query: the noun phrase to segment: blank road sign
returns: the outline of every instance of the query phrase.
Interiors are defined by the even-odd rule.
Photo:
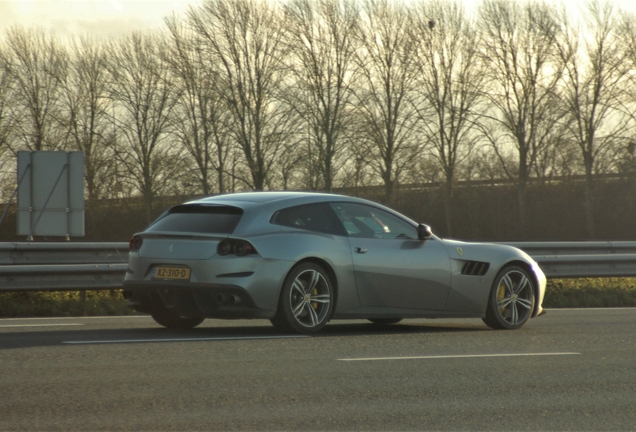
[[[82,152],[41,151],[37,152],[19,151],[18,156],[18,235],[36,236],[84,236],[84,156]]]

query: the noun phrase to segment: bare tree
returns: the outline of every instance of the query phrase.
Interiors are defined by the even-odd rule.
[[[531,2],[518,3],[501,0],[484,0],[479,11],[479,27],[482,37],[482,60],[488,81],[484,93],[489,105],[489,122],[482,122],[481,128],[498,156],[507,175],[516,182],[517,190],[521,238],[525,236],[527,223],[526,206],[527,185],[538,156],[545,147],[554,142],[549,139],[551,128],[563,117],[556,92],[561,73],[559,69],[556,40],[559,30],[555,8],[545,3]],[[512,153],[507,149],[513,149],[517,162],[514,167],[506,163]]]
[[[289,101],[303,120],[308,124],[310,143],[310,147],[315,148],[315,165],[321,173],[322,183],[319,187],[327,191],[332,191],[334,176],[343,163],[341,156],[345,145],[344,131],[351,122],[351,85],[355,78],[355,31],[359,15],[354,3],[348,0],[294,0],[286,8],[291,56],[289,56],[290,66],[294,79],[294,84],[290,89]]]
[[[5,192],[11,197],[15,188],[15,172],[14,165],[9,163],[12,159],[10,152],[10,144],[12,140],[13,126],[15,119],[13,112],[15,108],[15,99],[13,95],[14,89],[14,80],[6,60],[6,56],[0,53],[0,195],[3,202],[8,202],[9,198],[5,196]],[[5,48],[0,44],[0,52]]]
[[[71,56],[68,73],[61,82],[62,97],[60,103],[61,108],[60,121],[67,130],[67,141],[72,149],[82,151],[85,157],[85,176],[89,202],[93,204],[102,194],[112,174],[114,162],[109,140],[113,138],[109,131],[112,125],[109,109],[112,109],[112,103],[110,99],[106,52],[100,42],[86,37],[78,37],[71,45]]]
[[[294,126],[290,117],[290,108],[281,102],[280,90],[285,76],[284,57],[284,28],[279,11],[275,4],[262,0],[208,0],[199,7],[189,9],[188,22],[200,37],[200,47],[210,60],[219,64],[217,79],[222,96],[233,116],[232,132],[236,141],[240,145],[251,177],[242,179],[249,187],[256,190],[263,190],[272,167]]]
[[[362,120],[360,132],[366,139],[357,150],[359,156],[364,157],[381,177],[384,184],[385,199],[390,202],[394,189],[405,167],[411,163],[418,149],[417,139],[413,135],[416,117],[414,109],[408,100],[415,86],[414,81],[416,70],[414,60],[415,46],[408,33],[409,18],[408,11],[404,5],[390,0],[367,0],[364,4],[357,35],[361,44],[357,58],[362,77],[358,86],[355,90],[357,97],[357,110]]]
[[[0,157],[10,144],[11,136],[13,129],[13,123],[16,117],[11,114],[15,106],[14,94],[15,90],[15,80],[11,72],[6,54],[2,53],[4,47],[0,46]]]
[[[16,143],[11,144],[12,151],[22,149],[35,150],[57,150],[65,146],[56,120],[59,116],[59,104],[61,96],[61,84],[67,71],[68,59],[65,51],[57,40],[41,31],[14,27],[7,32],[5,40],[6,49],[0,52],[15,81],[15,101],[14,122]]]
[[[209,173],[212,169],[216,175],[216,191],[222,193],[226,191],[227,159],[233,149],[230,137],[230,113],[217,88],[217,65],[209,58],[204,56],[195,34],[190,31],[174,16],[165,19],[170,39],[170,49],[166,51],[166,59],[175,77],[175,83],[179,88],[180,96],[173,114],[173,125],[176,135],[196,164],[195,175],[205,195],[213,192],[213,183]]]
[[[622,41],[619,45],[622,52],[621,56],[624,60],[624,65],[626,72],[624,76],[625,82],[623,86],[623,110],[629,118],[630,134],[630,138],[627,143],[624,154],[624,159],[621,163],[620,170],[624,172],[636,172],[636,137],[634,133],[634,128],[636,125],[636,75],[632,72],[636,70],[636,14],[622,11],[621,14],[620,25],[617,33],[621,35]]]
[[[585,213],[589,238],[596,238],[596,231],[593,212],[593,195],[594,175],[601,159],[605,159],[613,144],[618,141],[625,130],[625,122],[620,117],[620,96],[624,74],[623,59],[618,42],[620,37],[616,32],[619,25],[618,18],[615,8],[611,3],[593,0],[587,3],[581,28],[570,22],[566,10],[561,13],[563,30],[560,34],[558,48],[564,67],[564,76],[561,93],[569,121],[569,129],[570,135],[579,147],[584,165],[585,179]]]
[[[580,160],[578,147],[569,132],[570,126],[567,117],[555,122],[552,127],[546,131],[544,139],[545,145],[537,149],[537,154],[535,163],[532,168],[532,171],[540,183],[545,184],[550,182],[556,177],[567,177],[574,174],[580,174],[582,164]]]
[[[419,2],[413,13],[413,25],[409,27],[413,33],[413,40],[420,41],[417,47],[415,58],[419,73],[416,92],[419,96],[417,107],[423,137],[430,146],[432,156],[437,160],[443,170],[445,183],[444,191],[447,235],[451,236],[453,232],[452,221],[452,206],[453,184],[456,178],[458,166],[464,162],[478,142],[479,136],[475,134],[473,126],[479,118],[480,93],[484,79],[478,60],[479,37],[474,24],[466,15],[460,3],[435,0],[429,2]]]
[[[112,79],[111,96],[115,104],[114,111],[118,134],[115,149],[118,160],[125,168],[124,174],[136,189],[142,194],[147,218],[149,223],[152,217],[155,198],[179,173],[181,157],[178,147],[168,145],[170,116],[176,102],[176,98],[167,65],[160,54],[160,41],[149,35],[135,33],[110,46],[110,60],[107,65]]]

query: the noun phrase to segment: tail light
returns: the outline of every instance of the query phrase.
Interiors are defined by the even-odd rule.
[[[237,240],[225,239],[218,243],[217,249],[217,253],[222,256],[227,255],[231,253],[237,256],[243,256],[256,253],[255,248],[248,242],[244,240]]]
[[[134,236],[130,239],[129,244],[129,250],[132,252],[138,252],[142,244],[142,238],[138,236]]]
[[[239,241],[236,241],[233,247],[233,252],[238,256],[243,256],[249,254],[253,249],[253,248],[250,243],[247,242],[242,240],[237,240]]]
[[[219,255],[224,256],[228,254],[232,251],[232,245],[230,241],[226,239],[220,242],[217,247],[217,252]]]

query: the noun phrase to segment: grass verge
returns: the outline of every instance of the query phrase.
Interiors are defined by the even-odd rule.
[[[548,281],[545,298],[543,304],[544,308],[583,308],[606,307],[636,307],[636,278],[583,278],[579,279],[552,279]]]
[[[0,293],[0,318],[23,317],[103,316],[129,315],[136,313],[125,306],[126,302],[121,295],[121,290],[112,290],[108,291],[85,291],[84,296],[78,291],[64,292],[32,292]],[[591,278],[589,279],[549,279],[543,304],[544,308],[636,307],[636,278]]]
[[[121,290],[108,290],[104,291],[84,291],[84,296],[80,291],[50,292],[22,292],[0,293],[0,318],[21,317],[53,317],[76,316],[107,316],[128,315],[136,313],[126,306],[126,300],[122,299]]]

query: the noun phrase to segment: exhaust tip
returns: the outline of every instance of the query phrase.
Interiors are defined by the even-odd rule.
[[[240,296],[232,294],[228,295],[224,294],[217,294],[215,297],[216,302],[220,305],[236,305],[242,302],[242,298]]]

